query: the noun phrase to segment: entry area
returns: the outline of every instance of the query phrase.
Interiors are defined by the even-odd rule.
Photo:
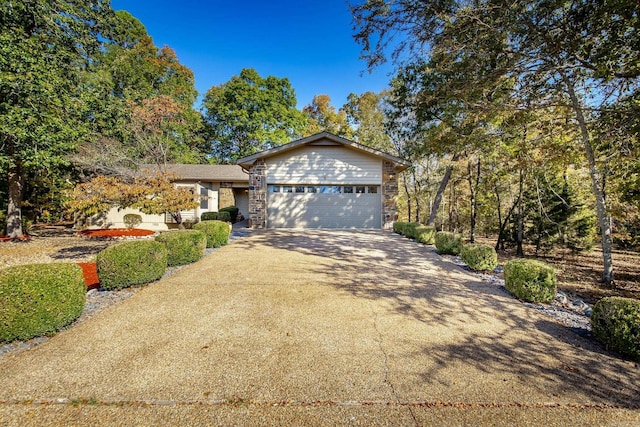
[[[268,186],[267,212],[267,228],[317,228],[340,229],[381,229],[381,201],[380,186],[374,185],[276,185]]]

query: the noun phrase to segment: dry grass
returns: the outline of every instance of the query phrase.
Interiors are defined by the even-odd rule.
[[[613,254],[614,272],[615,283],[610,286],[601,281],[602,271],[602,252],[599,248],[587,253],[575,254],[567,249],[554,249],[550,251],[541,251],[535,256],[535,247],[525,245],[524,252],[527,257],[534,258],[552,265],[556,268],[559,288],[592,303],[605,296],[621,296],[640,299],[640,252],[615,250]],[[515,248],[509,248],[498,253],[500,264],[516,257]],[[477,239],[482,243],[494,246],[496,240],[488,239]]]

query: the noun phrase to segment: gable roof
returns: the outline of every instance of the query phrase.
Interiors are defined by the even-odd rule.
[[[166,172],[173,173],[177,176],[178,180],[189,180],[211,182],[248,182],[249,178],[248,174],[238,165],[212,165],[190,164],[168,164],[162,167]]]
[[[384,159],[393,162],[398,171],[404,170],[411,166],[410,163],[396,156],[371,148],[347,139],[328,132],[322,132],[292,142],[239,159],[236,163],[244,169],[247,169],[254,164],[257,160],[286,152],[307,145],[313,145],[325,139],[330,143],[326,145],[340,145]]]

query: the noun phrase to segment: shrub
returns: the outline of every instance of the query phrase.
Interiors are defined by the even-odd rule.
[[[597,302],[593,308],[591,319],[592,333],[608,349],[627,356],[636,361],[640,361],[640,301],[635,299],[618,297],[605,297]]]
[[[142,221],[142,216],[137,214],[127,214],[123,216],[123,221],[127,227],[128,228],[134,228],[138,226]]]
[[[231,222],[231,214],[228,212],[225,211],[221,212],[205,212],[201,214],[201,220],[204,221],[215,220],[227,222]]]
[[[404,228],[404,235],[409,238],[415,238],[416,236],[416,229],[422,225],[418,222],[410,222],[406,224]]]
[[[408,222],[399,221],[397,221],[393,223],[393,231],[398,234],[404,235],[404,230],[407,223]]]
[[[497,258],[497,254],[494,248],[488,245],[474,244],[467,244],[462,246],[460,254],[463,261],[472,269],[478,271],[492,271],[498,266]]]
[[[167,249],[160,243],[149,240],[140,240],[121,243],[104,249],[97,256],[96,263],[99,280],[101,287],[106,290],[120,289],[132,286],[143,285],[159,279],[163,276],[167,266]]]
[[[420,243],[433,245],[435,242],[435,237],[436,231],[434,227],[426,226],[417,226],[414,231],[416,241]]]
[[[214,221],[203,221],[194,225],[193,229],[203,231],[206,236],[206,248],[215,248],[223,246],[228,243],[230,232],[230,227],[227,222],[212,220]]]
[[[508,291],[519,299],[531,302],[548,302],[554,299],[556,295],[556,281],[555,270],[551,267],[543,263],[537,261],[525,259],[516,259],[505,263],[504,270],[505,286]]]
[[[163,233],[156,237],[156,241],[163,243],[166,247],[168,252],[168,266],[174,266],[185,265],[196,261],[203,257],[207,242],[207,238],[204,232],[197,230],[182,230]]]
[[[462,248],[462,240],[461,236],[458,236],[453,233],[441,231],[436,233],[434,240],[437,251],[441,254],[445,254],[458,255]]]
[[[6,342],[18,339],[26,340],[41,335],[55,332],[77,319],[83,311],[86,300],[86,286],[81,268],[75,264],[57,263],[35,264],[10,267],[0,271],[0,342]]]
[[[234,223],[237,221],[237,217],[239,213],[239,209],[235,206],[230,206],[223,208],[219,209],[219,212],[228,212],[230,215],[231,222]]]

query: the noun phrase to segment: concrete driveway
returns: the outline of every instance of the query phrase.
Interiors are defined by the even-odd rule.
[[[509,425],[640,425],[640,370],[638,365],[612,356],[598,346],[519,303],[502,290],[443,260],[431,248],[386,232],[270,231],[254,232],[160,282],[147,287],[129,299],[60,334],[38,347],[0,363],[0,425]]]

